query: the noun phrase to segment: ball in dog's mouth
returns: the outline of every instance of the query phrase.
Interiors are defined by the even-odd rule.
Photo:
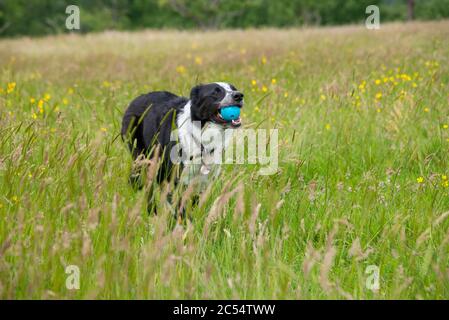
[[[213,118],[213,121],[219,124],[225,124],[230,125],[235,128],[241,126],[241,118],[239,115],[238,118],[230,120],[225,120],[221,114],[219,109],[218,111]]]
[[[227,105],[229,106],[224,106],[219,109],[219,112],[223,119],[227,121],[236,120],[240,117],[241,107],[237,105]]]

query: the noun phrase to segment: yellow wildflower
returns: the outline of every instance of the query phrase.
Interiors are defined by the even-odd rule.
[[[277,81],[274,77],[272,80],[271,78],[271,83],[274,84],[276,84]]]
[[[176,72],[180,73],[178,74],[182,74],[186,73],[186,69],[185,66],[181,65],[180,64],[177,68],[176,66]]]
[[[43,100],[47,102],[51,99],[51,95],[47,93],[44,95],[44,96]]]
[[[421,183],[420,184],[424,182],[424,178],[421,176],[416,179],[417,183]]]
[[[31,97],[29,101],[30,101],[31,104],[34,104],[36,102],[35,98]]]
[[[198,57],[195,57],[195,64],[200,65],[204,62],[203,61],[201,57],[200,56],[196,56]]]
[[[43,102],[43,100],[39,100],[38,105],[39,113],[42,113],[40,114],[44,113]]]
[[[10,82],[12,83],[8,83],[7,86],[7,92],[8,94],[13,92],[16,86],[16,82]]]

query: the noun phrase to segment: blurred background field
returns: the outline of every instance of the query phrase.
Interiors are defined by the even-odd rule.
[[[243,298],[338,299],[447,298],[449,294],[449,184],[448,180],[449,116],[448,21],[381,24],[381,30],[366,30],[363,24],[339,27],[197,31],[109,31],[92,34],[62,34],[36,38],[2,39],[0,46],[0,298],[105,298]],[[245,93],[244,128],[279,128],[279,170],[272,176],[257,176],[257,165],[226,166],[223,175],[204,193],[199,207],[191,207],[189,196],[184,199],[190,219],[175,227],[166,205],[161,201],[158,216],[147,215],[145,190],[136,192],[126,183],[132,160],[118,135],[122,114],[130,100],[142,92],[165,89],[187,96],[194,83],[228,80]],[[69,264],[80,267],[80,290],[67,290],[65,269]],[[368,289],[366,267],[374,265],[380,269],[379,291]],[[165,187],[157,191],[163,199]]]
[[[65,25],[67,5],[78,5],[81,11],[82,21],[80,32],[84,33],[93,31],[116,30],[136,30],[145,28],[182,29],[206,29],[280,27],[355,24],[362,24],[366,18],[365,8],[370,5],[377,5],[380,9],[382,22],[403,21],[415,19],[420,20],[431,20],[449,18],[449,0],[286,0],[176,0],[78,0],[74,1],[64,0],[2,0],[0,4],[0,37],[27,35],[33,36],[49,34],[68,33]]]

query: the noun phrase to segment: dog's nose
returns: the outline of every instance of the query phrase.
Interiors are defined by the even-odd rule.
[[[236,91],[237,92],[233,92],[232,96],[234,100],[234,101],[239,102],[241,102],[242,101],[244,96],[243,93]]]

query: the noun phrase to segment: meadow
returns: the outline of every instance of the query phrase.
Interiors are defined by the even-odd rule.
[[[449,299],[449,107],[449,21],[382,25],[380,30],[366,30],[362,25],[333,28],[275,29],[195,32],[169,31],[114,32],[0,40],[0,298],[9,299]],[[122,115],[129,102],[140,93],[164,89],[186,96],[197,82],[229,81],[246,94],[242,119],[244,128],[279,129],[279,168],[274,175],[258,176],[258,165],[225,165],[221,176],[202,193],[199,206],[192,206],[188,189],[181,198],[189,218],[176,224],[164,199],[169,186],[159,188],[158,215],[147,214],[146,201],[153,170],[148,169],[145,189],[135,192],[127,182],[132,163],[127,148],[119,136]],[[80,289],[68,290],[66,267],[71,265],[79,267]],[[379,269],[379,288],[370,286],[373,267]]]

